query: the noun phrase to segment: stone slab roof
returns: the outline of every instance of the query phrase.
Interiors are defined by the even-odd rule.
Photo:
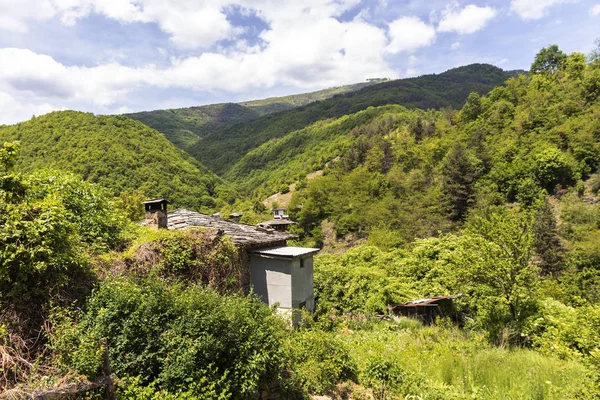
[[[180,230],[192,227],[197,227],[208,228],[217,230],[230,237],[235,245],[262,245],[266,246],[297,238],[297,236],[287,233],[258,227],[225,220],[221,218],[207,215],[196,212],[183,209],[179,209],[168,213],[168,229]]]

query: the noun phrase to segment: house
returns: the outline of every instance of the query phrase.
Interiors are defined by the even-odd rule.
[[[389,313],[396,315],[400,315],[413,318],[418,319],[427,324],[433,323],[437,317],[448,317],[454,320],[458,320],[458,317],[454,303],[454,299],[461,297],[462,294],[451,296],[439,296],[415,300],[407,303],[388,306]]]
[[[289,219],[289,217],[286,213],[287,210],[284,208],[280,208],[276,209],[273,209],[274,219]]]
[[[287,231],[290,226],[294,225],[298,224],[297,223],[288,219],[272,219],[274,220],[270,220],[262,222],[257,226],[267,229],[271,228],[278,231]]]
[[[167,202],[164,198],[144,202],[146,210],[146,219],[143,224],[156,228],[179,230],[197,227],[212,229],[231,238],[234,244],[240,249],[243,256],[242,262],[245,270],[244,286],[255,293],[269,306],[276,304],[281,312],[290,312],[294,309],[314,310],[313,257],[320,249],[287,246],[287,241],[297,236],[268,227],[248,225],[183,209],[167,212]]]

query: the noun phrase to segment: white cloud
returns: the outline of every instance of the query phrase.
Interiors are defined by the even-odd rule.
[[[418,18],[411,16],[406,16],[395,20],[389,24],[389,34],[391,41],[387,48],[388,52],[393,54],[403,52],[412,52],[421,47],[426,47],[431,45],[435,42],[436,36],[435,30],[432,26],[428,25]]]
[[[472,4],[468,5],[461,10],[459,10],[458,3],[453,2],[448,5],[438,26],[438,32],[455,32],[459,34],[470,34],[482,29],[485,27],[487,23],[497,15],[497,11],[493,8],[488,6],[484,7],[479,7]]]
[[[182,0],[170,3],[170,8],[165,8],[166,0],[0,0],[0,16],[0,20],[8,15],[13,28],[24,31],[31,22],[57,18],[64,24],[71,24],[91,13],[99,13],[123,22],[154,22],[169,35],[173,42],[185,47],[214,43],[227,35],[237,35],[239,27],[230,25],[230,20],[222,19],[222,29],[218,28],[220,15],[228,12],[229,2],[235,1],[244,15],[255,14],[269,26],[258,34],[256,45],[239,39],[230,47],[217,46],[169,59],[167,53],[157,49],[162,61],[170,60],[166,66],[143,65],[136,68],[121,64],[128,59],[112,56],[111,61],[94,66],[80,66],[63,64],[50,56],[19,48],[0,48],[0,92],[13,97],[22,105],[53,104],[52,108],[60,107],[75,108],[99,112],[116,111],[120,107],[133,105],[129,100],[140,90],[185,89],[198,93],[224,92],[235,93],[239,96],[275,87],[294,87],[300,90],[309,90],[361,81],[370,76],[398,77],[399,73],[390,66],[386,54],[412,50],[431,44],[435,39],[435,29],[413,17],[396,20],[388,30],[370,24],[360,17],[348,22],[340,22],[337,17],[358,4],[360,0],[308,0],[300,2],[293,0],[280,1],[266,0]],[[37,14],[8,10],[7,1],[12,1],[15,8],[21,10],[27,2],[42,2],[49,5]],[[15,120],[2,113],[0,123]],[[189,24],[206,16],[211,22]]]
[[[142,88],[173,89],[187,89],[206,92],[215,91],[241,92],[273,87],[278,85],[309,89],[326,87],[360,81],[369,76],[397,77],[398,73],[392,69],[383,57],[388,43],[384,30],[363,22],[340,22],[333,17],[308,21],[290,22],[285,29],[265,31],[260,35],[265,44],[262,48],[250,48],[245,51],[235,50],[223,53],[205,52],[197,56],[173,59],[168,67],[160,69],[152,65],[136,68],[125,66],[115,62],[91,67],[67,66],[46,55],[38,54],[26,49],[6,48],[0,50],[0,91],[16,96],[26,96],[32,99],[60,104],[69,104],[76,102],[84,107],[112,107],[130,93]]]
[[[453,50],[457,50],[461,48],[461,43],[459,42],[454,42],[453,44],[452,42],[451,49]]]
[[[594,16],[600,15],[600,4],[598,4],[594,6],[590,9],[590,13],[593,17]]]
[[[27,31],[28,23],[58,18],[64,25],[73,25],[80,19],[94,13],[125,23],[156,23],[163,32],[168,34],[175,45],[184,48],[207,48],[223,39],[233,39],[243,32],[242,28],[233,26],[227,17],[227,11],[233,6],[242,7],[242,14],[248,15],[252,12],[271,24],[282,23],[308,18],[325,18],[338,15],[358,4],[360,0],[309,0],[303,1],[289,0],[283,1],[261,0],[75,0],[1,0],[0,5],[0,29],[22,32]]]
[[[7,93],[0,91],[0,124],[12,124],[30,119],[33,115],[38,116],[45,114],[52,111],[60,110],[60,108],[47,103],[35,104],[25,104],[19,101]]]
[[[511,0],[511,10],[517,13],[522,19],[526,20],[539,19],[547,15],[547,10],[554,5],[567,2],[571,0]]]
[[[228,20],[223,8],[226,2],[210,1],[195,1],[187,0],[172,2],[164,0],[11,0],[1,0],[0,5],[0,29],[22,32],[27,31],[28,23],[48,20],[57,17],[64,25],[72,25],[93,12],[124,23],[156,23],[160,29],[169,35],[174,44],[184,48],[207,47],[220,40],[234,37],[236,32]]]

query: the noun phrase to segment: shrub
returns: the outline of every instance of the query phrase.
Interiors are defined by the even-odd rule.
[[[326,332],[317,330],[313,331],[302,331],[296,332],[287,339],[284,345],[290,359],[292,374],[291,379],[303,387],[305,391],[314,394],[323,394],[332,393],[339,382],[356,379],[356,366],[350,355],[350,350],[343,341]]]
[[[173,394],[187,393],[201,399],[208,391],[227,399],[233,393],[238,398],[254,398],[263,385],[277,380],[283,365],[283,354],[280,344],[285,330],[282,320],[255,297],[221,296],[207,289],[196,286],[185,288],[179,285],[170,286],[157,279],[138,281],[120,278],[105,281],[88,301],[87,311],[72,318],[55,318],[55,333],[53,347],[59,355],[60,365],[65,369],[74,369],[91,377],[96,375],[100,366],[96,345],[101,338],[107,338],[113,371],[121,378],[137,378],[136,385],[150,387]]]

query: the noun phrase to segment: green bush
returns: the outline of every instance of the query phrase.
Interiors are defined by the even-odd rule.
[[[60,357],[60,363],[65,370],[74,369],[90,377],[95,376],[99,371],[98,342],[101,338],[107,338],[113,371],[120,377],[135,380],[135,387],[147,387],[174,395],[188,395],[194,398],[203,398],[208,393],[213,393],[207,398],[228,398],[233,394],[238,398],[254,398],[267,383],[276,382],[283,369],[284,354],[281,345],[285,331],[284,322],[255,297],[221,296],[209,290],[196,286],[185,288],[179,285],[168,285],[156,279],[138,281],[120,278],[105,281],[89,300],[85,312],[74,318],[56,317],[57,335],[53,335],[53,347]]]
[[[291,379],[296,382],[307,392],[313,394],[332,394],[337,384],[349,380],[356,380],[356,366],[350,354],[350,350],[343,341],[326,332],[315,330],[313,331],[301,331],[295,332],[283,343],[289,357],[292,374]]]

